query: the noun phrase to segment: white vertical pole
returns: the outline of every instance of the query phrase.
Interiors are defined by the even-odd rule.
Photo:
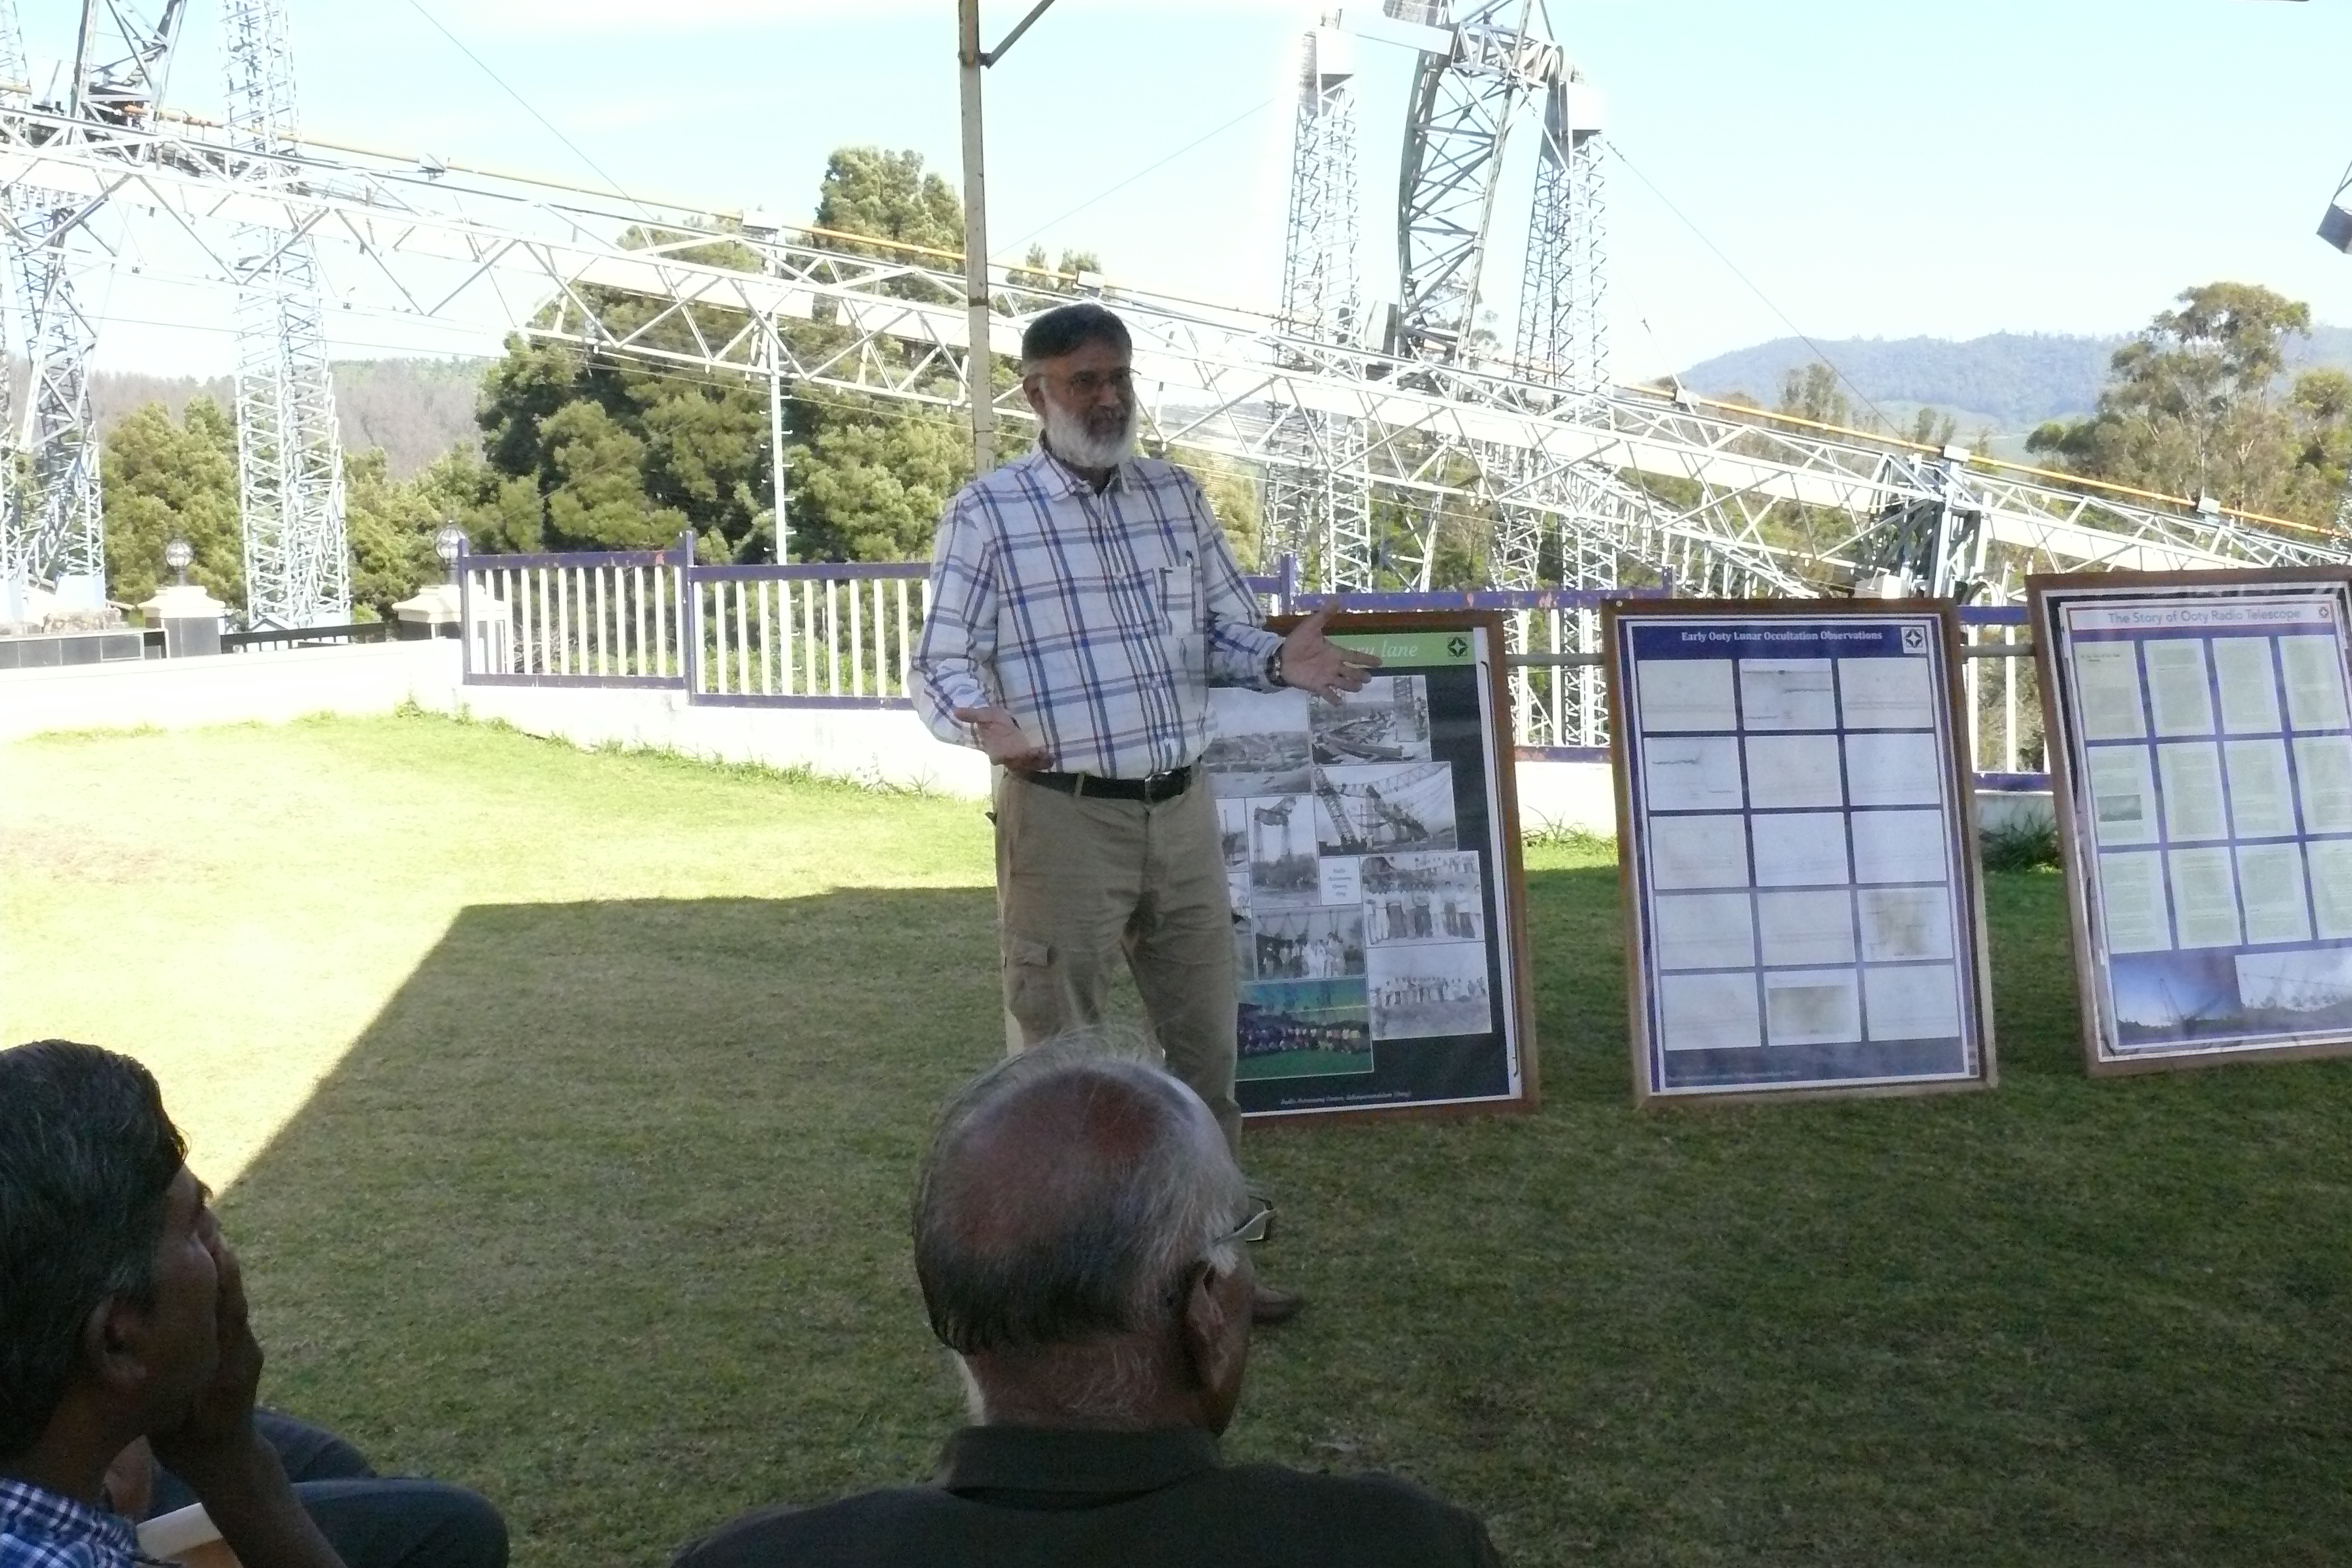
[[[840,643],[840,621],[836,579],[826,578],[825,584],[824,639],[827,657],[827,695],[840,696],[841,653]]]
[[[2018,705],[2016,671],[2019,660],[2013,650],[2017,640],[2017,626],[2004,626],[2004,640],[2012,652],[2003,659],[2004,756],[2004,771],[2014,773],[2019,768]]]
[[[784,448],[783,401],[782,391],[782,343],[774,316],[768,318],[768,349],[770,374],[770,403],[769,416],[772,450],[772,492],[774,507],[775,561],[780,564],[789,560],[789,527],[787,520],[787,479]]]
[[[967,361],[974,476],[983,476],[992,469],[995,439],[990,346],[992,309],[988,287],[985,210],[984,141],[982,128],[982,72],[986,64],[981,46],[979,0],[959,0],[961,100],[968,347]]]

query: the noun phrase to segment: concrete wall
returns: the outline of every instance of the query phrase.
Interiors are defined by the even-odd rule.
[[[311,714],[387,715],[406,701],[435,711],[506,721],[521,731],[589,748],[610,744],[667,751],[715,762],[801,768],[856,782],[980,798],[989,792],[989,769],[981,752],[939,742],[909,710],[702,707],[689,705],[681,690],[461,686],[456,642],[436,640],[0,672],[0,742],[53,731],[153,727],[171,729],[251,721],[279,722]],[[1521,826],[1526,829],[1615,833],[1613,784],[1606,763],[1523,762],[1517,766]],[[1979,795],[1980,825],[1988,829],[2021,819],[2050,821],[2049,795],[1988,793]]]
[[[589,748],[611,744],[666,751],[705,760],[785,768],[804,767],[822,774],[857,782],[979,798],[989,794],[989,769],[982,752],[939,742],[911,711],[902,710],[785,709],[691,706],[681,690],[452,686],[436,701],[418,700],[429,708],[510,723],[519,730]]]
[[[314,713],[355,716],[389,713],[406,700],[443,707],[457,678],[458,644],[447,641],[362,645],[0,672],[0,742],[50,731],[95,729],[185,728],[253,721],[281,722]]]

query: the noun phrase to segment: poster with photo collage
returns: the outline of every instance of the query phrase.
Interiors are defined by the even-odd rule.
[[[2298,571],[2038,576],[2028,584],[2074,928],[2086,1059],[2093,1072],[2120,1072],[2268,1054],[2330,1054],[2352,1049],[2352,678],[2345,631],[2352,617],[2352,580],[2340,572]]]
[[[1955,719],[1955,619],[1948,605],[1906,603],[1616,601],[1604,607],[1632,976],[1629,993],[1637,1099],[1775,1093],[1879,1093],[1988,1085],[1992,1078],[1990,1013],[1968,769]]]
[[[1255,1117],[1533,1103],[1533,1066],[1517,943],[1520,877],[1505,714],[1498,699],[1498,631],[1486,616],[1334,616],[1328,634],[1384,660],[1364,689],[1328,701],[1302,690],[1214,689],[1215,737],[1202,761],[1215,797],[1233,910],[1238,992],[1237,1100]]]

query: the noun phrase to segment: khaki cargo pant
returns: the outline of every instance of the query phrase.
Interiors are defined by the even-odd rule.
[[[1206,781],[1197,776],[1183,795],[1156,804],[1066,795],[999,769],[994,795],[1003,995],[1015,1050],[1101,1021],[1113,964],[1125,961],[1169,1070],[1202,1097],[1236,1152],[1242,1116],[1234,1096],[1236,1045],[1234,943],[1217,814]]]

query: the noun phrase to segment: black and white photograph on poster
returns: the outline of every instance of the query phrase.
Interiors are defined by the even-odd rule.
[[[1318,699],[1308,705],[1315,762],[1335,764],[1426,761],[1431,758],[1429,700],[1425,678],[1419,675],[1373,676],[1360,690],[1341,693],[1336,701]]]
[[[1309,719],[1309,694],[1299,689],[1261,693],[1242,688],[1216,688],[1210,696],[1215,732],[1201,763],[1214,775],[1213,786],[1220,797],[1298,794],[1311,788]]]
[[[1278,910],[1255,914],[1245,932],[1237,928],[1237,939],[1244,943],[1241,973],[1244,978],[1262,980],[1321,980],[1360,977],[1364,973],[1363,911],[1360,904]]]
[[[1244,798],[1220,796],[1215,802],[1219,820],[1222,853],[1227,879],[1230,901],[1237,910],[1246,910],[1250,903],[1248,803]]]
[[[1329,765],[1316,770],[1317,838],[1323,855],[1354,856],[1380,850],[1450,850],[1455,848],[1457,833],[1451,766],[1444,762],[1412,763]]]
[[[1367,941],[1371,943],[1486,942],[1484,886],[1479,857],[1474,852],[1367,856],[1358,863]]]
[[[1320,902],[1320,879],[1312,826],[1314,813],[1308,796],[1302,795],[1250,797],[1246,800],[1250,903],[1253,909],[1307,907]]]
[[[1487,950],[1484,942],[1374,944],[1367,950],[1367,973],[1373,1039],[1385,1040],[1484,1034],[1494,1028]]]
[[[1357,979],[1255,983],[1242,986],[1238,1005],[1236,1079],[1242,1081],[1365,1075],[1375,1069],[1364,980]]]

